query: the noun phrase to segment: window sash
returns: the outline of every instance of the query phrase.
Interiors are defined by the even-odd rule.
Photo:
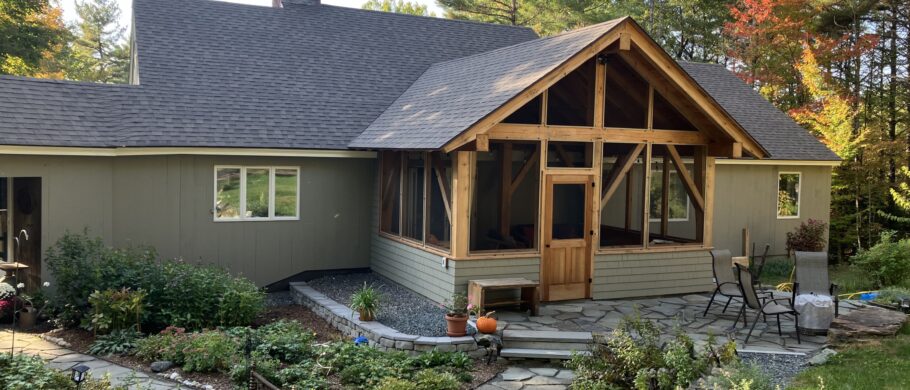
[[[213,221],[218,222],[249,221],[266,221],[299,220],[300,212],[300,168],[291,166],[250,166],[228,165],[215,165],[214,171]],[[217,212],[218,192],[218,171],[227,169],[240,170],[239,217],[219,217]],[[264,217],[257,217],[247,216],[248,198],[248,170],[268,170],[267,190],[268,214]],[[294,216],[276,216],[276,170],[290,171],[294,171],[296,187],[294,195],[295,201]]]
[[[801,210],[801,172],[783,172],[778,172],[775,195],[776,201],[777,219],[796,219],[800,218]],[[780,194],[783,190],[781,189],[782,181],[784,176],[795,176],[796,180],[794,206],[795,204],[796,213],[792,215],[788,214],[781,214],[782,211]]]

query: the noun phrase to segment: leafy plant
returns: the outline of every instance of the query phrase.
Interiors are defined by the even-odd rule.
[[[468,315],[468,299],[466,295],[459,293],[454,293],[451,301],[446,300],[443,305],[447,313],[451,317],[462,317]]]
[[[132,329],[117,329],[108,334],[99,336],[94,341],[87,351],[91,355],[127,355],[132,354],[138,345],[137,341],[142,338],[142,333],[136,331]]]
[[[364,286],[353,294],[351,298],[351,309],[360,313],[362,320],[368,321],[374,319],[376,313],[379,309],[381,296],[372,286],[368,286],[364,281]]]
[[[888,287],[880,290],[878,295],[876,296],[875,301],[886,304],[893,304],[896,302],[900,302],[906,299],[910,299],[910,289],[905,288],[901,287]]]
[[[827,223],[822,221],[809,218],[807,222],[803,222],[792,232],[786,232],[786,247],[788,252],[801,251],[818,252],[823,251],[826,243],[825,234],[828,228]]]
[[[41,357],[24,354],[16,354],[2,353],[0,357],[0,388],[7,390],[76,390],[77,386],[65,373],[47,366]],[[125,390],[125,387],[113,387],[107,377],[99,380],[90,377],[80,386],[81,390]]]
[[[852,258],[852,262],[872,276],[873,280],[877,287],[886,287],[905,283],[910,277],[910,239],[894,241],[894,232],[884,232],[881,236],[880,242],[868,250],[864,250]]]
[[[47,264],[56,281],[56,293],[53,303],[58,324],[67,327],[77,326],[94,314],[89,298],[94,291],[119,290],[126,288],[145,291],[144,311],[141,317],[143,329],[159,330],[171,324],[195,330],[219,326],[247,326],[263,308],[264,293],[249,280],[233,276],[221,268],[191,264],[178,260],[159,261],[153,248],[135,248],[117,249],[106,247],[99,238],[91,238],[84,232],[80,234],[67,233],[48,250]]]
[[[737,361],[727,367],[720,368],[717,372],[706,379],[706,383],[698,388],[722,390],[775,390],[770,377],[759,369],[756,365],[751,364],[747,364]]]
[[[183,356],[182,349],[177,347],[183,344],[188,336],[185,332],[185,329],[171,326],[166,328],[159,333],[137,341],[136,356],[143,360],[148,361],[168,360],[179,364],[183,362]]]
[[[177,346],[181,351],[183,357],[182,368],[184,372],[203,372],[228,371],[239,355],[240,347],[238,342],[223,332],[215,331],[205,331],[198,333],[190,334],[181,345]]]
[[[133,329],[141,332],[141,323],[146,293],[141,290],[131,290],[127,287],[117,290],[110,289],[102,291],[96,291],[89,296],[89,303],[94,307],[90,322],[86,327],[98,333],[108,333],[114,331],[126,329]]]
[[[256,350],[263,354],[280,360],[284,362],[299,363],[309,359],[314,356],[313,345],[315,338],[315,333],[304,328],[299,322],[282,320],[283,321],[274,322],[257,329],[254,336],[257,343]]]

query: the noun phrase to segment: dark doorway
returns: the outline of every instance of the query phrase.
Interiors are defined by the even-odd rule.
[[[12,216],[12,229],[9,233],[12,243],[12,259],[29,267],[20,273],[20,282],[26,283],[26,289],[32,291],[38,288],[41,282],[41,187],[41,178],[33,177],[12,178],[11,204]]]

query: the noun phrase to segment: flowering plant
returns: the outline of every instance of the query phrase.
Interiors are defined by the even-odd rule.
[[[12,285],[5,283],[0,283],[0,300],[6,300],[16,295],[16,290]]]
[[[455,293],[451,301],[446,300],[443,306],[450,317],[460,317],[467,316],[469,312],[469,308],[468,299],[466,295],[458,293]]]

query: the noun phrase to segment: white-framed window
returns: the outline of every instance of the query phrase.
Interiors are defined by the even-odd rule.
[[[215,221],[248,221],[299,220],[299,168],[278,166],[235,166],[219,165],[214,167],[214,194],[213,217]]]
[[[779,172],[777,182],[777,215],[778,219],[791,219],[800,217],[800,202],[801,176],[801,172]]]

